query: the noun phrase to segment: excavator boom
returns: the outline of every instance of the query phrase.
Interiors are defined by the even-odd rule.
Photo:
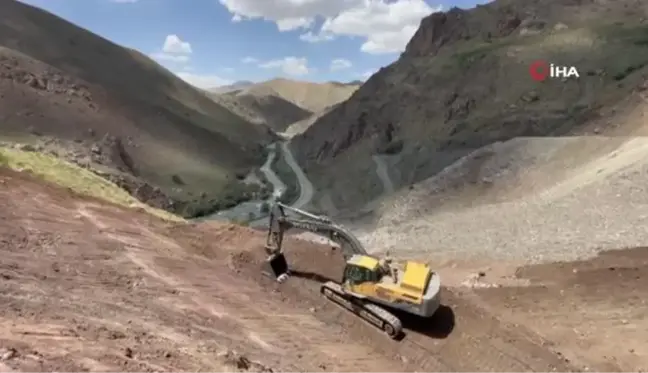
[[[339,245],[346,260],[355,254],[364,255],[368,255],[364,247],[358,239],[349,231],[345,228],[332,222],[329,218],[317,215],[295,208],[291,207],[279,202],[275,202],[270,210],[268,231],[265,248],[268,255],[267,263],[264,269],[264,273],[279,278],[283,275],[287,274],[289,267],[283,253],[283,240],[286,231],[290,229],[298,229],[308,231],[328,238]],[[289,212],[297,216],[288,216]]]

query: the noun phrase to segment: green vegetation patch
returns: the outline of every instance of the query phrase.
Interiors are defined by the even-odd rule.
[[[604,39],[611,48],[622,48],[616,53],[611,53],[608,61],[606,61],[606,67],[611,77],[616,81],[623,80],[632,74],[648,66],[648,25],[621,25],[615,24],[600,26],[596,30],[600,37]]]
[[[135,207],[140,208],[153,215],[169,221],[184,221],[183,218],[165,211],[148,206],[137,200],[122,188],[87,170],[55,157],[41,153],[0,147],[0,165],[22,172],[27,171],[44,180],[72,190],[78,194],[95,197],[119,205],[130,208]]]
[[[616,42],[620,42],[637,46],[643,46],[648,47],[648,25],[630,25],[608,24],[598,27],[597,30],[598,34],[609,41]]]
[[[485,58],[497,50],[510,46],[513,42],[509,40],[498,40],[500,41],[488,42],[484,42],[468,46],[459,51],[454,56],[455,61],[459,68],[464,69],[468,69],[475,63]]]
[[[208,216],[220,211],[232,208],[241,203],[257,199],[261,200],[269,198],[272,192],[269,188],[263,187],[257,184],[246,184],[242,181],[234,180],[227,184],[217,198],[208,199],[202,198],[197,198],[186,203],[181,213],[185,218],[198,218]]]

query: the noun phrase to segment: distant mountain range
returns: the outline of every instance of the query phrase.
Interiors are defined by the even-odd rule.
[[[226,107],[239,116],[253,123],[264,124],[276,131],[282,132],[292,124],[318,114],[324,110],[347,99],[361,86],[362,82],[356,81],[348,83],[332,82],[318,83],[279,78],[257,83],[246,81],[239,81],[227,86],[223,86],[208,90],[208,95],[221,105]]]
[[[243,81],[237,81],[229,85],[221,86],[208,89],[208,92],[215,93],[225,93],[246,88],[255,84],[254,82],[242,80]]]

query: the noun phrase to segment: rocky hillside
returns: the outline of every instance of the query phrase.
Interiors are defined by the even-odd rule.
[[[625,133],[635,130],[635,126],[619,126],[606,120],[612,108],[622,104],[642,84],[648,61],[648,3],[636,0],[603,1],[593,0],[551,0],[543,2],[499,0],[470,10],[453,9],[426,17],[398,60],[378,72],[347,100],[319,119],[306,131],[294,139],[293,148],[310,177],[324,192],[319,195],[320,199],[332,197],[336,206],[358,206],[382,192],[372,155],[386,155],[400,174],[399,186],[408,185],[432,176],[457,159],[485,145],[521,136],[562,136],[575,133]],[[575,66],[581,78],[553,79],[537,82],[530,78],[529,67],[536,59],[562,66]]]
[[[321,117],[327,114],[337,106],[341,104],[340,103],[330,106],[317,113],[315,113],[304,119],[295,122],[290,125],[283,133],[289,137],[293,137],[304,132],[312,125]]]
[[[218,204],[225,199],[239,198],[243,193],[238,186],[237,177],[263,162],[263,145],[273,141],[273,136],[268,129],[245,121],[140,53],[114,44],[43,10],[12,0],[0,1],[0,132],[5,140],[28,142],[57,142],[67,154],[71,149],[65,144],[75,144],[71,160],[110,175],[113,179],[122,180],[134,191],[144,184],[166,196],[161,207],[190,215],[197,210]]]

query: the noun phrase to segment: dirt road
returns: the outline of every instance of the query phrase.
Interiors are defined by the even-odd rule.
[[[286,185],[277,175],[271,167],[273,162],[278,155],[281,150],[282,149],[278,149],[277,143],[275,143],[270,146],[270,151],[266,160],[264,164],[260,169],[264,174],[268,180],[273,186],[273,197],[278,198],[283,195],[286,190]]]
[[[314,187],[295,159],[290,148],[290,142],[283,142],[281,145],[286,162],[290,166],[297,177],[300,193],[298,199],[290,205],[293,207],[298,208],[302,208],[310,202],[314,194]]]
[[[527,371],[638,370],[647,368],[648,356],[643,343],[648,337],[645,321],[648,266],[648,255],[643,249],[599,258],[597,262],[557,264],[519,269],[518,275],[530,279],[532,287],[481,289],[454,287],[444,289],[445,305],[431,322],[405,318],[408,333],[401,342],[392,341],[368,325],[320,298],[317,281],[338,276],[342,257],[327,246],[287,239],[287,255],[298,274],[282,286],[259,274],[258,266],[263,259],[263,234],[246,228],[213,222],[183,225],[166,223],[138,211],[126,210],[95,200],[73,196],[68,191],[43,184],[21,174],[0,169],[0,238],[0,303],[0,370],[53,371],[85,370],[170,371],[270,371],[326,371]],[[442,268],[463,277],[461,266]],[[490,271],[485,278],[495,282],[504,280]]]
[[[280,143],[280,150],[285,160],[296,176],[299,184],[299,196],[290,206],[297,208],[302,208],[310,202],[314,194],[314,187],[295,159],[290,148],[288,140]],[[267,162],[268,167],[263,171],[267,176],[274,175],[274,177],[269,179],[275,188],[274,199],[280,196],[286,191],[286,185],[278,177],[270,167],[271,161],[269,157],[270,163]],[[267,216],[249,222],[249,227],[261,228],[266,227],[269,223],[268,217]],[[275,151],[272,156],[272,160],[279,154]],[[277,195],[277,190],[279,191]]]

